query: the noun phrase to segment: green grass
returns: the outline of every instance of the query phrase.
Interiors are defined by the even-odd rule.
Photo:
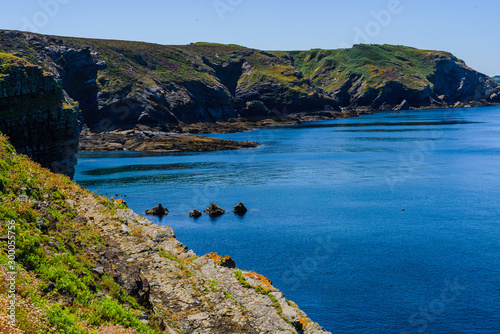
[[[231,296],[229,292],[225,291],[224,292],[225,298],[227,299],[231,299],[236,301],[236,299],[232,296]]]
[[[188,45],[163,45],[139,42],[47,36],[62,41],[68,46],[75,48],[90,47],[98,53],[98,58],[106,62],[107,68],[99,72],[97,81],[100,92],[109,94],[109,100],[113,99],[113,94],[127,94],[142,90],[146,87],[160,86],[174,82],[181,85],[200,83],[211,85],[221,85],[209,63],[219,66],[224,63],[231,62],[247,63],[251,69],[239,77],[238,84],[242,87],[249,88],[263,82],[278,84],[286,88],[288,95],[307,97],[314,93],[318,86],[330,93],[340,88],[352,77],[359,77],[363,79],[362,90],[381,87],[391,81],[396,81],[412,89],[421,90],[432,85],[427,79],[435,70],[436,61],[441,57],[457,59],[445,52],[421,50],[404,46],[382,45],[356,45],[349,49],[326,50],[316,49],[305,51],[273,51],[265,52],[236,45],[199,42]],[[0,39],[0,52],[15,52],[21,47],[27,60],[37,63],[31,46],[25,43],[22,38],[3,35]],[[293,75],[298,72],[304,73],[304,78]],[[43,64],[45,70],[50,71],[50,64]],[[281,102],[285,103],[288,97],[284,96]]]
[[[251,288],[251,286],[246,280],[244,276],[240,270],[235,270],[234,273],[236,278],[243,286],[247,288]]]
[[[162,256],[168,259],[177,263],[177,267],[181,270],[182,274],[186,276],[193,276],[194,274],[188,269],[187,268],[186,263],[185,263],[179,259],[164,251],[160,248],[158,250],[161,256]],[[191,260],[186,260],[189,261]]]
[[[155,330],[143,324],[139,320],[144,310],[142,306],[124,290],[111,278],[105,275],[101,277],[94,270],[94,254],[88,251],[104,244],[102,238],[97,230],[88,224],[74,222],[75,213],[64,200],[72,194],[88,194],[88,192],[64,176],[51,173],[22,155],[17,154],[4,136],[0,134],[0,223],[0,236],[8,234],[3,222],[10,220],[15,220],[17,270],[20,282],[27,281],[24,285],[19,283],[18,293],[22,301],[19,305],[30,305],[25,309],[19,308],[20,326],[29,333],[35,333],[34,326],[42,333],[48,333],[52,327],[56,333],[90,333],[101,325],[108,324],[134,329],[142,333],[155,333]],[[17,198],[21,187],[30,187],[29,197],[32,201],[19,202]],[[40,219],[48,227],[47,214],[55,218],[57,228],[48,230],[40,227]],[[0,240],[0,264],[6,264],[8,259],[4,242]],[[47,213],[43,213],[38,204],[45,200],[48,204]],[[0,288],[0,299],[6,297],[6,291]],[[101,292],[108,297],[98,298],[97,292]]]
[[[444,52],[421,50],[404,46],[382,45],[367,45],[361,44],[349,49],[327,50],[318,49],[307,51],[297,51],[291,52],[295,59],[295,64],[306,76],[311,77],[314,81],[323,85],[325,90],[332,91],[339,88],[352,76],[361,76],[366,83],[365,89],[382,86],[386,81],[398,81],[412,89],[420,89],[431,84],[427,79],[435,70],[435,62],[428,56],[433,55],[448,57],[452,56]]]

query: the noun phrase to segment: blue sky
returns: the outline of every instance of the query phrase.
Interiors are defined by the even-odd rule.
[[[471,67],[489,75],[500,75],[500,0],[342,0],[144,0],[140,1],[120,0],[4,0],[0,20],[0,29],[29,30],[46,34],[98,38],[134,40],[166,44],[184,44],[200,41],[232,43],[265,50],[301,50],[315,48],[330,49],[349,46],[354,43],[393,44],[413,46],[418,48],[450,51],[463,60]]]

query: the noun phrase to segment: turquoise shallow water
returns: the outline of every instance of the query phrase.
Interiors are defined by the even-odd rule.
[[[356,118],[308,123],[296,126],[214,136],[226,139],[258,141],[264,145],[257,149],[203,153],[152,155],[138,153],[84,154],[80,156],[75,180],[89,189],[111,194],[126,194],[126,202],[139,213],[161,202],[171,211],[163,220],[151,216],[153,221],[173,227],[179,240],[199,254],[214,251],[232,256],[239,268],[256,271],[266,276],[315,321],[335,333],[500,333],[500,107],[445,110],[377,113]],[[197,220],[188,217],[188,212],[195,207],[203,211],[213,201],[229,211],[241,200],[250,210],[243,218],[230,212],[214,220],[205,215]]]

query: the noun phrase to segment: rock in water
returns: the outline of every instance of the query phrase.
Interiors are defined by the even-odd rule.
[[[192,217],[197,218],[201,216],[202,214],[199,210],[195,208],[195,209],[189,212],[189,216]]]
[[[144,212],[148,215],[154,215],[161,216],[166,215],[170,212],[160,204],[159,205],[151,209],[148,209]]]
[[[240,202],[234,207],[233,212],[240,215],[244,215],[248,210],[242,202]]]
[[[398,111],[401,110],[408,110],[410,107],[409,103],[405,100],[403,100],[399,105],[394,108],[394,110]]]
[[[215,204],[213,203],[211,203],[209,207],[210,208],[205,209],[204,212],[208,213],[211,218],[220,216],[224,214],[225,212],[225,210],[224,210]]]

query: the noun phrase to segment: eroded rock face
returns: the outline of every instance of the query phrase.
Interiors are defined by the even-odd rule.
[[[222,215],[226,212],[223,209],[214,203],[213,204],[212,202],[208,208],[203,211],[207,213],[208,213],[211,218],[217,217]]]
[[[98,63],[92,56],[90,48],[73,48],[63,45],[55,45],[51,43],[45,47],[46,54],[52,59],[54,67],[54,71],[58,78],[62,80],[63,87],[67,94],[74,100],[79,102],[79,106],[83,114],[83,118],[91,122],[96,119],[98,109],[97,94],[98,96],[97,77],[98,70],[104,69],[107,65],[102,61]]]
[[[21,60],[16,60],[9,58],[8,62],[17,62],[7,66],[5,59],[3,68],[0,72],[0,131],[10,137],[10,141],[19,153],[27,155],[44,167],[58,173],[73,177],[77,161],[76,156],[80,131],[77,116],[77,111],[64,96],[62,90],[53,75],[45,73],[42,69]]]

